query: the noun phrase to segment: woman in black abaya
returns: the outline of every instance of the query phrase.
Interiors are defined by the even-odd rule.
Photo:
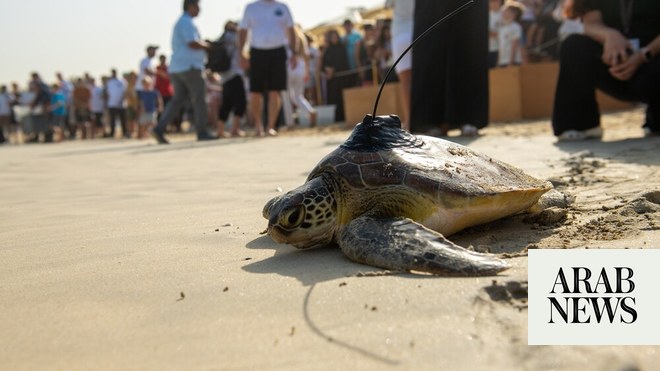
[[[460,128],[463,135],[469,136],[478,135],[478,129],[485,127],[488,122],[488,1],[477,0],[471,6],[438,27],[413,47],[411,107],[411,130],[418,132],[437,132],[440,128],[440,134],[446,135],[447,130],[451,128]],[[414,16],[414,38],[418,36],[437,21],[465,3],[467,0],[416,0]]]
[[[336,105],[335,112],[335,121],[338,122],[344,121],[344,108],[342,92],[344,88],[349,86],[350,77],[341,73],[349,69],[348,58],[345,47],[342,42],[336,30],[327,31],[326,38],[326,48],[323,55],[322,65],[322,69],[326,76],[327,80],[327,103]]]

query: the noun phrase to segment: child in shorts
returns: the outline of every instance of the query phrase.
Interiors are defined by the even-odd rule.
[[[145,76],[142,81],[143,90],[137,92],[139,104],[138,111],[138,122],[139,126],[138,131],[138,139],[144,139],[147,135],[149,129],[155,125],[157,121],[157,114],[162,111],[163,103],[162,98],[159,92],[154,89],[151,78],[149,76]]]

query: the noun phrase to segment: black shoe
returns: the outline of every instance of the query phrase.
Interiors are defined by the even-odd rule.
[[[198,133],[197,138],[198,141],[207,141],[220,139],[216,136],[214,136],[204,132],[202,133]]]
[[[169,144],[169,142],[164,136],[161,132],[156,129],[153,129],[151,132],[151,136],[155,139],[157,140],[158,144]]]

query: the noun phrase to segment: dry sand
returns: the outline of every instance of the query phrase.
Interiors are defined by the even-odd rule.
[[[314,165],[348,136],[347,130],[303,130],[269,139],[236,139],[200,144],[186,136],[169,146],[158,146],[149,141],[82,141],[51,145],[1,146],[0,151],[0,262],[0,370],[129,370],[324,369],[579,370],[657,370],[660,364],[659,347],[585,347],[527,346],[527,248],[660,248],[660,138],[643,139],[639,125],[644,113],[637,109],[604,116],[605,140],[555,145],[547,121],[490,125],[477,140],[456,140],[520,167],[537,176],[553,180],[561,190],[577,198],[564,219],[530,220],[517,216],[462,232],[452,239],[463,245],[508,254],[512,268],[495,278],[445,278],[407,274],[383,275],[376,269],[350,262],[334,247],[301,252],[260,235],[267,225],[260,212],[269,198],[301,184]]]

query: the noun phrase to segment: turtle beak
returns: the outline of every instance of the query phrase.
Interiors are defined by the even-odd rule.
[[[280,243],[287,243],[287,240],[282,230],[275,225],[269,222],[269,224],[267,228],[267,235],[269,235],[275,242]]]
[[[278,233],[273,233],[275,228],[279,223],[279,213],[276,206],[278,202],[282,196],[277,196],[268,201],[265,205],[263,209],[263,214],[264,218],[268,220],[268,223],[266,231],[267,234],[275,239],[277,234]]]
[[[262,214],[264,218],[268,220],[268,226],[267,224],[266,234],[270,236],[272,236],[272,232],[273,226],[277,221],[277,219],[276,215],[278,214],[273,214],[272,212],[272,208],[273,206],[279,198],[279,196],[275,197],[267,202],[264,207],[262,211]]]
[[[269,220],[269,225],[272,213],[272,208],[275,203],[281,198],[281,196],[277,196],[268,201],[265,205],[262,211],[262,214],[264,218]]]

